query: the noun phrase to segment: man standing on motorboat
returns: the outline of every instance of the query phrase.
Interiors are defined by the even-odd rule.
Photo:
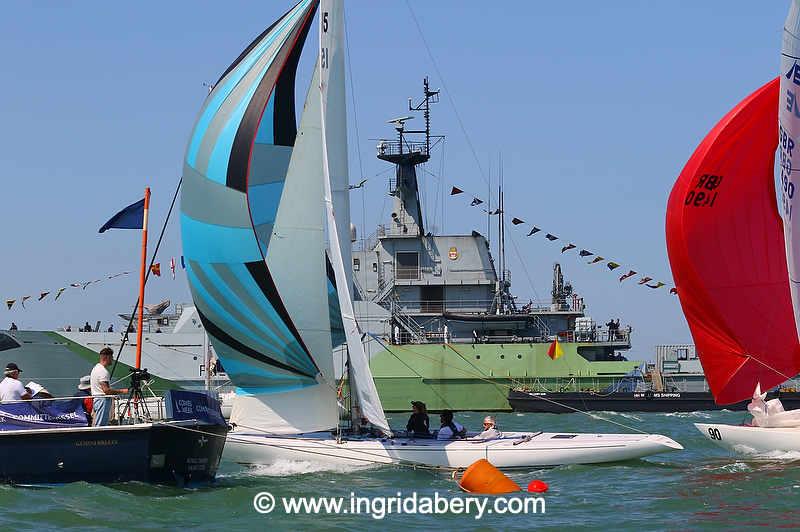
[[[5,377],[0,383],[0,402],[6,402],[24,400],[31,398],[31,394],[19,380],[19,375],[22,371],[13,361],[7,364],[4,373]]]
[[[99,352],[99,361],[92,370],[90,375],[91,393],[93,397],[93,426],[101,426],[108,425],[112,403],[111,398],[106,396],[113,395],[128,394],[128,388],[118,389],[111,388],[110,384],[110,374],[107,368],[113,363],[113,352],[111,348],[105,347]]]

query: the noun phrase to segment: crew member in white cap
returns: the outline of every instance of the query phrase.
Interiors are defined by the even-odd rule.
[[[497,429],[496,425],[496,421],[494,416],[487,415],[483,421],[483,431],[474,438],[483,441],[502,438],[502,433]]]

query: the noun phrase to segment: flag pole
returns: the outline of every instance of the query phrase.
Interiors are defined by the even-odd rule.
[[[150,188],[146,187],[145,192],[142,231],[142,247],[140,277],[139,296],[138,315],[136,340],[136,352],[135,365],[136,369],[141,369],[142,336],[143,332],[143,320],[144,304],[145,284],[147,264],[147,239],[148,217],[150,197]]]

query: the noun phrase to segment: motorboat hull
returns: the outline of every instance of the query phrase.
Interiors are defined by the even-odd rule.
[[[479,459],[486,459],[498,468],[507,469],[574,464],[590,464],[630,460],[684,448],[666,436],[642,434],[506,433],[504,438],[485,442],[468,440],[440,441],[433,439],[387,438],[347,438],[339,442],[329,433],[317,433],[294,436],[267,435],[239,429],[229,433],[223,458],[228,461],[249,465],[269,465],[282,460],[314,462],[331,466],[387,465],[400,464],[447,468],[465,468]]]
[[[707,438],[716,444],[733,451],[746,454],[761,454],[775,452],[800,452],[800,427],[782,428],[773,428],[750,426],[740,426],[721,424],[711,424],[695,423],[695,427]]]
[[[100,427],[86,427],[22,430],[0,432],[0,481],[18,484],[66,483],[78,481],[95,482],[139,481],[159,484],[186,485],[207,483],[214,480],[225,442],[226,426],[198,423],[194,421],[166,421],[166,422]]]

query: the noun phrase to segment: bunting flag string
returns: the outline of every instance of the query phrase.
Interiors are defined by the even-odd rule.
[[[607,259],[585,248],[580,248],[577,256],[583,258],[594,257],[587,264],[592,265],[604,262],[610,272],[622,267],[621,263]],[[465,194],[472,198],[469,204],[471,208],[485,203],[480,197],[471,194],[460,186],[451,185],[450,196]],[[523,226],[528,226],[526,237],[531,237],[543,231],[539,226],[529,224],[522,218],[515,216],[511,220],[511,224],[516,227]],[[668,285],[662,281],[656,281],[653,277],[643,275],[636,285],[643,285],[656,290]],[[560,248],[562,254],[579,247],[575,244],[569,241]],[[637,270],[629,269],[628,273],[619,276],[620,283],[638,274]],[[493,210],[489,207],[481,209],[490,216],[504,214],[503,210],[499,208]],[[554,234],[545,231],[544,238],[551,242],[557,242],[560,238]],[[667,291],[672,295],[677,294],[677,288],[673,286]],[[183,257],[180,258],[183,266]]]
[[[54,296],[50,301],[57,301],[65,291],[71,288],[80,288],[84,290],[90,285],[101,283],[103,279],[96,279],[86,282],[76,282],[70,283],[57,289]],[[12,309],[18,301],[21,309],[26,309],[26,302],[35,297],[31,295],[25,295],[18,298],[7,298],[5,301],[8,311]],[[33,301],[41,302],[47,299],[53,290],[40,290],[38,296]],[[111,275],[106,276],[105,279],[108,280],[131,274],[128,270]]]

